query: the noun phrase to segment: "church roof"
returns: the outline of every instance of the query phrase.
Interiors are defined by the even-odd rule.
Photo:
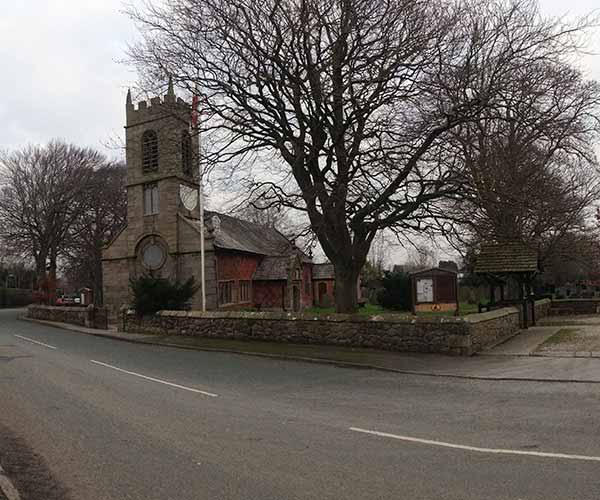
[[[288,238],[274,228],[257,224],[224,214],[212,211],[205,211],[205,225],[209,227],[213,226],[212,219],[216,216],[219,220],[218,228],[214,229],[214,243],[215,247],[226,250],[232,250],[268,256],[288,256],[298,250]],[[199,224],[198,219],[187,219],[195,225]],[[309,262],[311,261],[305,254],[301,253],[303,260]]]
[[[205,211],[205,224],[209,224],[212,217],[217,216],[220,221],[220,226],[215,232],[215,239],[214,243],[218,248],[235,250],[264,255],[284,255],[289,253],[293,248],[292,244],[285,236],[275,229],[216,212]]]
[[[260,263],[253,277],[254,280],[287,280],[289,272],[290,260],[290,256],[266,256]]]
[[[330,263],[323,263],[319,264],[313,264],[313,270],[312,274],[314,279],[335,279],[334,265]]]

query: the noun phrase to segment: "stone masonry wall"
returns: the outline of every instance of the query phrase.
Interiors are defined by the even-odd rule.
[[[468,325],[459,318],[408,318],[404,316],[367,318],[347,315],[316,316],[308,314],[292,314],[273,312],[255,313],[237,312],[162,311],[151,317],[139,319],[132,313],[124,313],[120,326],[128,332],[199,336],[209,338],[216,338],[271,341],[304,344],[317,344],[375,348],[387,350],[411,352],[434,352],[461,355],[470,354],[470,347]]]
[[[479,314],[469,315],[464,319],[470,324],[471,340],[472,350],[476,352],[499,343],[511,337],[520,330],[520,314],[519,309],[510,307],[496,310]]]
[[[514,335],[519,329],[519,310],[514,308],[506,308],[486,313],[471,315],[465,318],[437,317],[428,318],[397,315],[378,316],[370,318],[350,315],[334,314],[329,316],[270,312],[257,313],[241,312],[162,311],[153,316],[141,319],[132,312],[123,309],[118,327],[123,331],[134,333],[148,333],[164,335],[184,335],[226,339],[257,340],[306,344],[334,345],[406,352],[438,353],[456,355],[471,355]]]
[[[86,307],[65,307],[37,305],[30,305],[28,308],[27,317],[34,319],[49,321],[66,323],[98,329],[108,329],[108,312],[107,308],[90,305]]]
[[[544,299],[535,302],[535,313],[536,321],[545,317],[548,316],[553,305],[553,302],[549,299]]]
[[[600,299],[562,299],[560,300],[553,300],[551,306],[553,314],[580,314],[585,315],[598,314],[600,311]]]

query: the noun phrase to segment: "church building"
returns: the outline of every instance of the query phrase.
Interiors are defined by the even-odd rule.
[[[134,105],[128,92],[126,106],[127,224],[117,236],[103,251],[104,302],[114,314],[122,305],[131,304],[130,279],[146,274],[182,282],[193,276],[200,285],[201,266],[200,243],[202,230],[205,237],[205,273],[207,310],[253,308],[264,310],[289,310],[298,311],[315,303],[311,259],[278,231],[227,215],[206,211],[204,229],[200,225],[198,199],[198,170],[195,154],[198,138],[189,134],[190,105],[174,94],[173,85],[169,84],[167,95]],[[190,306],[194,309],[201,309],[201,290],[197,291]]]

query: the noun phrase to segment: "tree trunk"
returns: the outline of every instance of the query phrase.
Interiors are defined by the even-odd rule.
[[[99,259],[100,265],[96,266],[94,271],[93,294],[93,303],[98,306],[103,305],[103,279],[101,261]]]
[[[56,287],[57,273],[56,262],[52,262],[48,274],[48,301],[49,305],[56,305]]]
[[[351,269],[349,270],[344,266],[334,264],[335,272],[335,302],[336,312],[341,313],[355,313],[358,307],[358,279],[359,273]]]

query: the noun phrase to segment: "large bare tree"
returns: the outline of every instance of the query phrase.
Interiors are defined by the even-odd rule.
[[[0,234],[5,244],[10,245],[13,252],[33,258],[40,285],[48,279],[54,284],[56,277],[57,261],[62,252],[70,229],[82,212],[86,195],[89,188],[89,181],[95,169],[102,165],[105,160],[102,155],[90,149],[82,148],[58,141],[54,141],[45,146],[30,146],[14,152],[5,154],[0,157],[0,178],[1,182],[0,195]]]
[[[151,91],[169,74],[192,93],[197,84],[202,94],[203,117],[202,134],[205,167],[226,167],[251,180],[250,193],[265,201],[304,212],[327,257],[335,266],[337,311],[354,311],[357,300],[357,279],[376,234],[383,229],[404,233],[426,230],[442,213],[437,201],[457,195],[460,189],[458,172],[442,158],[445,136],[459,125],[479,118],[481,110],[495,103],[513,71],[534,61],[557,60],[573,49],[573,35],[582,26],[568,27],[557,21],[541,19],[535,2],[527,0],[466,2],[435,0],[171,0],[130,11],[144,39],[130,50],[130,58],[139,68],[143,90]]]
[[[533,61],[529,66],[518,68],[510,75],[512,84],[501,91],[494,107],[482,109],[478,121],[459,125],[450,135],[448,156],[454,162],[461,162],[464,175],[464,197],[449,210],[458,221],[462,239],[496,242],[520,242],[537,250],[542,262],[550,255],[563,237],[585,232],[585,225],[600,194],[600,179],[595,149],[600,137],[600,84],[586,80],[581,73],[563,61]]]
[[[91,287],[94,293],[94,300],[97,304],[102,303],[103,284],[102,275],[102,249],[107,244],[122,230],[126,222],[127,209],[126,182],[126,169],[123,163],[107,163],[94,171],[90,178],[86,196],[83,202],[79,216],[74,220],[69,230],[64,252],[65,273],[72,282]]]

